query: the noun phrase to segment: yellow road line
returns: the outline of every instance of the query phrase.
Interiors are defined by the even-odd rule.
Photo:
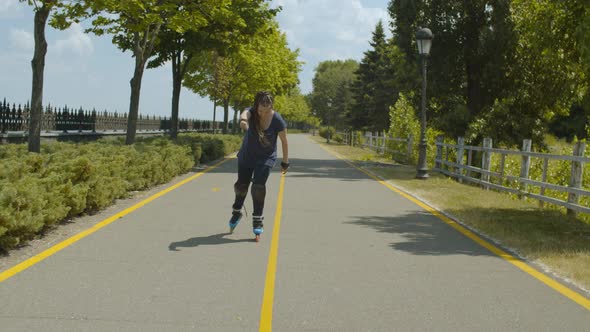
[[[92,227],[73,236],[22,262],[0,273],[0,283],[7,279],[43,260],[89,235],[110,224],[120,218],[136,210],[150,202],[194,180],[230,159],[224,159],[218,163],[174,185],[169,187],[130,207],[98,223]]]
[[[260,320],[260,326],[259,331],[272,331],[272,322],[273,308],[274,294],[276,270],[281,219],[283,198],[285,178],[285,175],[281,175],[279,191],[272,236],[269,257],[267,266],[266,277]]]
[[[520,259],[513,256],[483,239],[463,226],[459,224],[432,207],[410,195],[383,180],[373,173],[357,166],[335,152],[331,151],[320,145],[321,148],[345,162],[351,166],[359,170],[391,190],[399,194],[426,210],[483,247],[535,278],[590,311],[590,299],[576,292],[535,269]]]

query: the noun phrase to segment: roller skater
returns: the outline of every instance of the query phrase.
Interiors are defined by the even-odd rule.
[[[273,110],[273,99],[270,93],[261,91],[256,94],[253,107],[241,113],[240,118],[240,128],[246,131],[241,147],[238,153],[238,179],[234,185],[235,197],[232,214],[229,221],[230,233],[234,230],[243,216],[241,211],[251,183],[252,185],[250,189],[253,203],[252,222],[255,239],[258,243],[263,232],[263,212],[266,193],[266,182],[277,160],[277,136],[281,141],[283,154],[281,165],[283,175],[289,167],[288,156],[288,148],[286,123],[277,111]]]

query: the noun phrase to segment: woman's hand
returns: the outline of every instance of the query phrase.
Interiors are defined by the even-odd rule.
[[[248,121],[244,119],[240,119],[240,128],[243,130],[248,130]]]
[[[249,126],[249,120],[251,115],[249,110],[244,110],[241,114],[240,116],[239,125],[242,130],[248,130]]]
[[[286,174],[288,169],[290,165],[289,163],[285,162],[281,162],[281,168],[282,174]]]

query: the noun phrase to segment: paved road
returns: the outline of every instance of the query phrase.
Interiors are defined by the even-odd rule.
[[[325,151],[302,135],[290,135],[291,169],[284,180],[279,238],[273,237],[281,177],[277,169],[269,178],[266,207],[266,226],[262,242],[254,243],[249,220],[239,225],[234,234],[227,234],[227,221],[233,197],[233,187],[237,165],[233,158],[196,179],[154,200],[103,228],[0,283],[0,331],[255,331],[271,323],[276,331],[590,331],[590,311],[569,299],[480,246],[426,211]],[[262,310],[269,260],[276,258],[275,284],[266,295],[273,295],[272,311]]]

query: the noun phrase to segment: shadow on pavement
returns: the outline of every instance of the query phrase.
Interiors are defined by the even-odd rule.
[[[347,181],[364,180],[371,178],[366,175],[340,160],[334,159],[310,159],[290,158],[290,167],[286,177],[301,178],[332,178]],[[235,173],[237,177],[237,161],[228,161],[224,164],[208,172],[210,173]],[[272,170],[273,173],[280,172],[280,156]]]
[[[437,222],[433,220],[433,216],[426,212],[417,212],[393,217],[373,216],[362,216],[352,217],[353,221],[345,222],[348,224],[358,225],[373,228],[379,232],[395,234],[401,235],[400,240],[390,244],[392,249],[408,252],[417,255],[428,255],[432,256],[447,255],[493,256],[496,256],[441,221]]]
[[[255,242],[254,238],[250,239],[233,239],[225,238],[226,235],[230,235],[232,233],[220,233],[218,234],[201,237],[195,237],[182,241],[176,242],[172,242],[168,247],[170,251],[179,251],[177,248],[181,247],[186,248],[196,247],[202,245],[216,245],[233,243],[246,242]]]

